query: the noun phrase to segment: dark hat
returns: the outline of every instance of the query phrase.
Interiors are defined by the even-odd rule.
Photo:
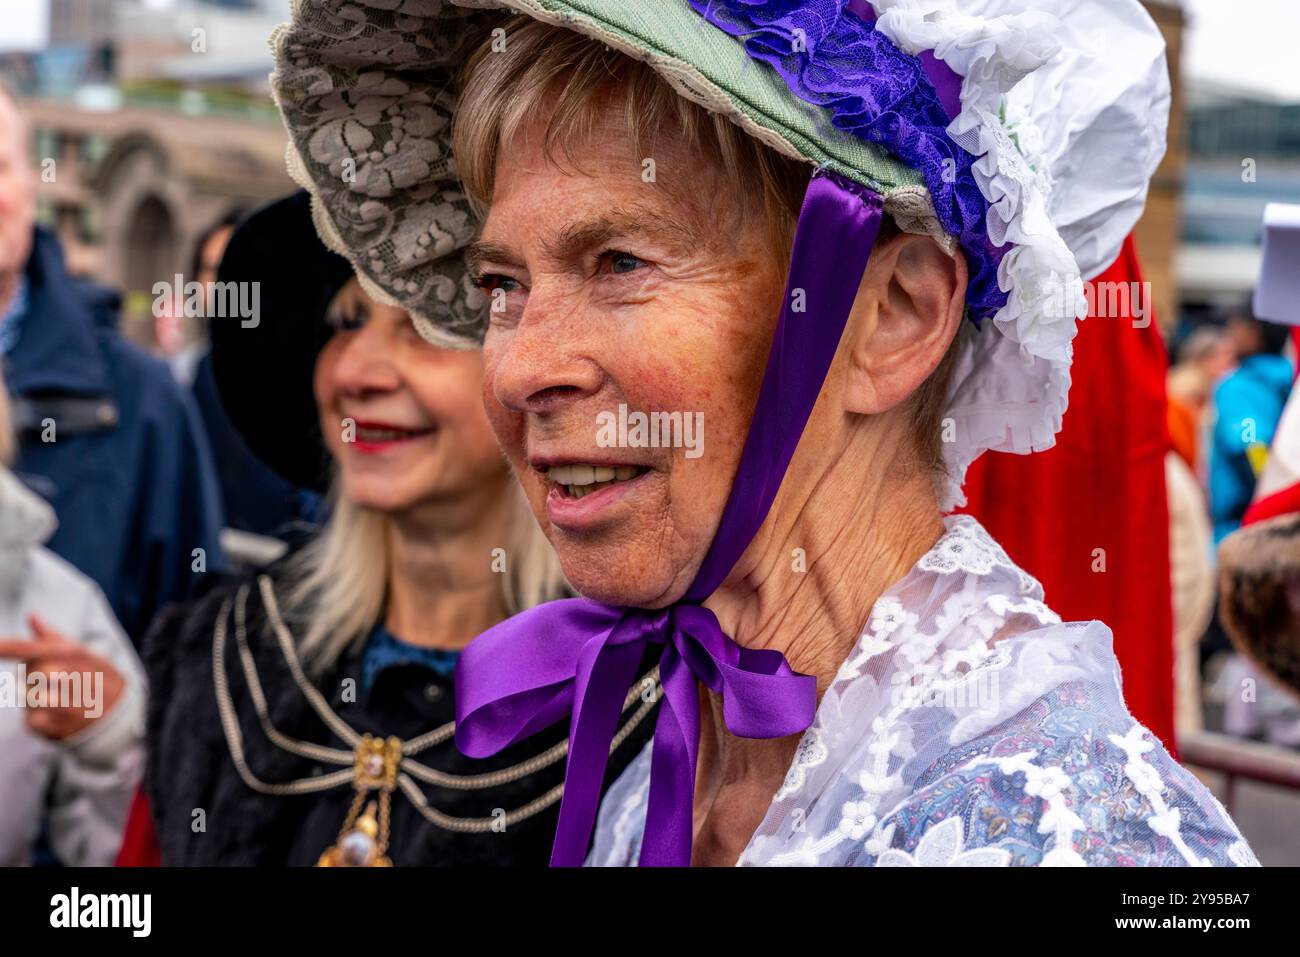
[[[213,373],[221,400],[231,422],[258,458],[287,480],[302,487],[324,491],[329,483],[330,459],[320,430],[312,379],[317,358],[332,332],[324,320],[329,302],[353,274],[349,261],[329,251],[318,237],[312,221],[309,195],[302,190],[251,213],[234,231],[217,273],[219,283],[258,283],[256,299],[251,299],[251,287],[241,287],[241,302],[257,302],[256,316],[225,315],[212,318],[210,324]]]

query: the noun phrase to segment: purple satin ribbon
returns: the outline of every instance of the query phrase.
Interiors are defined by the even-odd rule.
[[[640,865],[686,866],[691,858],[694,791],[700,720],[697,681],[721,695],[726,728],[740,737],[777,738],[801,732],[811,724],[816,711],[816,678],[794,672],[779,651],[742,648],[723,632],[714,614],[702,605],[727,576],[767,516],[834,357],[880,225],[883,203],[874,191],[820,169],[811,177],[796,229],[786,295],[744,450],[716,535],[692,584],[680,602],[661,610],[615,607],[580,598],[547,603],[512,617],[480,635],[463,651],[456,675],[457,747],[471,758],[491,755],[572,713],[566,778],[551,866],[578,866],[584,861],[597,813],[609,752],[629,689],[635,684],[647,641],[664,646],[659,666],[664,695],[654,734],[649,797]]]

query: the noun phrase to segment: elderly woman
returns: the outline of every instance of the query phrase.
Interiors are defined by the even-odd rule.
[[[1073,5],[944,2],[499,0],[474,13],[448,3],[363,4],[315,0],[279,36],[276,87],[295,145],[290,168],[326,201],[325,238],[352,257],[368,286],[422,315],[447,298],[464,306],[432,331],[440,340],[484,347],[484,397],[493,426],[579,598],[547,604],[490,629],[468,648],[458,667],[458,743],[469,754],[490,754],[572,714],[566,790],[552,857],[553,864],[1152,864],[1255,863],[1254,856],[1219,804],[1126,710],[1105,625],[1060,623],[1034,581],[969,517],[951,516],[968,462],[987,449],[1024,453],[1050,446],[1065,407],[1074,319],[1086,310],[1080,277],[1104,269],[1135,220],[1162,147],[1168,95],[1160,36],[1135,2],[1112,3],[1080,25]],[[599,803],[599,782],[621,704],[645,647],[658,649],[665,701],[650,745]],[[431,268],[425,251],[466,245],[467,274]],[[446,162],[448,126],[464,194]],[[702,424],[687,448],[683,422]]]

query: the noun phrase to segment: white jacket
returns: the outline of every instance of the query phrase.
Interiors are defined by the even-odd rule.
[[[22,704],[26,699],[25,665],[0,659],[0,866],[28,865],[43,821],[47,822],[54,853],[66,865],[111,865],[116,855],[132,797],[140,781],[144,760],[143,736],[145,680],[139,660],[97,584],[42,546],[57,525],[51,508],[7,471],[0,467],[0,638],[30,638],[27,615],[38,614],[50,625],[112,663],[124,678],[125,691],[109,712],[85,730],[61,742],[50,741],[27,730]]]

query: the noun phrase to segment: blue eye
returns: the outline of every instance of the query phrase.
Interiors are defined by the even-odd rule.
[[[645,265],[644,261],[631,254],[618,250],[611,249],[601,253],[599,259],[602,265],[607,264],[611,273],[618,275],[625,275],[633,272],[638,268]]]
[[[473,284],[485,292],[489,294],[499,289],[505,292],[512,292],[520,288],[518,281],[498,274],[480,274],[472,278]]]

